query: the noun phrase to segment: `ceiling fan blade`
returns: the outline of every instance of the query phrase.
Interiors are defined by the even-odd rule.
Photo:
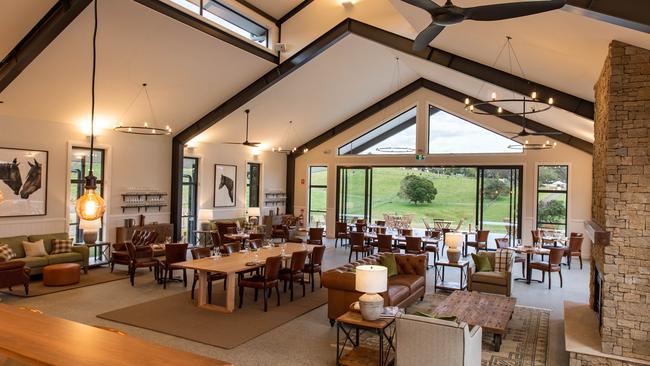
[[[440,34],[445,27],[436,24],[432,22],[429,26],[419,33],[414,42],[413,47],[413,51],[421,51],[425,49],[431,42],[434,38]]]
[[[564,133],[559,131],[540,132],[532,132],[528,131],[529,135],[541,136],[554,135],[561,135]]]
[[[257,147],[262,143],[260,142],[252,142],[246,141],[242,144],[244,145],[252,147]]]
[[[434,1],[426,0],[401,0],[404,2],[430,12],[435,10],[439,8],[440,6],[433,2]]]
[[[227,144],[236,145],[240,145],[243,143],[239,142],[222,142],[222,144]]]
[[[566,0],[549,0],[547,1],[536,1],[518,2],[499,4],[481,6],[466,8],[463,11],[466,19],[481,21],[490,21],[507,19],[536,14],[561,8],[566,4]]]

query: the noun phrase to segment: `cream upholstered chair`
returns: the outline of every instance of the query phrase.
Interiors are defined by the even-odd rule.
[[[478,326],[469,327],[467,324],[415,315],[402,315],[396,319],[396,364],[400,366],[427,366],[434,365],[457,366],[479,366],[481,362],[482,340],[482,329]]]

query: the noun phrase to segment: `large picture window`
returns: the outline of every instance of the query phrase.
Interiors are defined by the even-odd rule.
[[[562,232],[566,235],[567,223],[568,191],[568,165],[539,165],[537,175],[537,228],[557,231]]]
[[[83,195],[85,182],[84,177],[88,175],[90,168],[90,149],[83,147],[72,147],[71,154],[70,170],[71,177],[69,191],[69,203],[68,208],[69,222],[69,235],[77,243],[83,242],[83,232],[79,227],[79,218],[75,210],[74,202]],[[102,197],[104,197],[104,185],[105,187],[104,175],[105,152],[101,149],[94,148],[93,157],[93,173],[97,178],[97,190]],[[98,237],[100,241],[103,237],[103,229],[99,230]]]
[[[309,172],[309,224],[317,227],[323,225],[324,225],[327,208],[327,166],[311,166]]]

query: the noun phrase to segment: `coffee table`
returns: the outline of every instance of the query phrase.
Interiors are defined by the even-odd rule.
[[[484,332],[493,333],[495,351],[499,352],[502,339],[507,334],[507,325],[513,314],[516,302],[516,298],[502,296],[475,292],[455,291],[435,309],[435,313],[440,314],[456,316],[458,320],[473,325],[481,326]]]

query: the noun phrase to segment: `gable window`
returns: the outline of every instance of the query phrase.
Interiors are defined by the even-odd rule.
[[[521,153],[521,150],[514,150],[507,147],[510,145],[516,145],[518,143],[499,134],[439,109],[433,106],[429,106],[429,154],[474,154],[478,153],[482,154],[499,153]]]
[[[416,116],[417,108],[413,107],[361,136],[342,146],[338,150],[338,155],[379,155],[402,154],[414,154],[416,145]]]
[[[564,233],[566,236],[567,222],[568,192],[568,165],[539,165],[537,175],[537,228],[551,230]]]
[[[212,0],[170,0],[188,10],[205,18],[231,31],[265,47],[269,47],[268,40],[268,29],[255,22],[225,5],[222,1]]]
[[[69,236],[73,238],[75,243],[83,242],[83,231],[79,226],[80,220],[75,210],[74,202],[83,195],[85,182],[84,177],[89,174],[90,166],[90,149],[83,147],[72,147],[71,153],[70,172],[69,200],[72,204],[68,205],[69,229]],[[105,151],[102,149],[94,148],[93,157],[93,173],[97,178],[97,190],[100,195],[104,197],[104,188],[105,184],[104,177],[104,171]],[[103,235],[103,227],[98,234],[98,240],[102,241]]]

